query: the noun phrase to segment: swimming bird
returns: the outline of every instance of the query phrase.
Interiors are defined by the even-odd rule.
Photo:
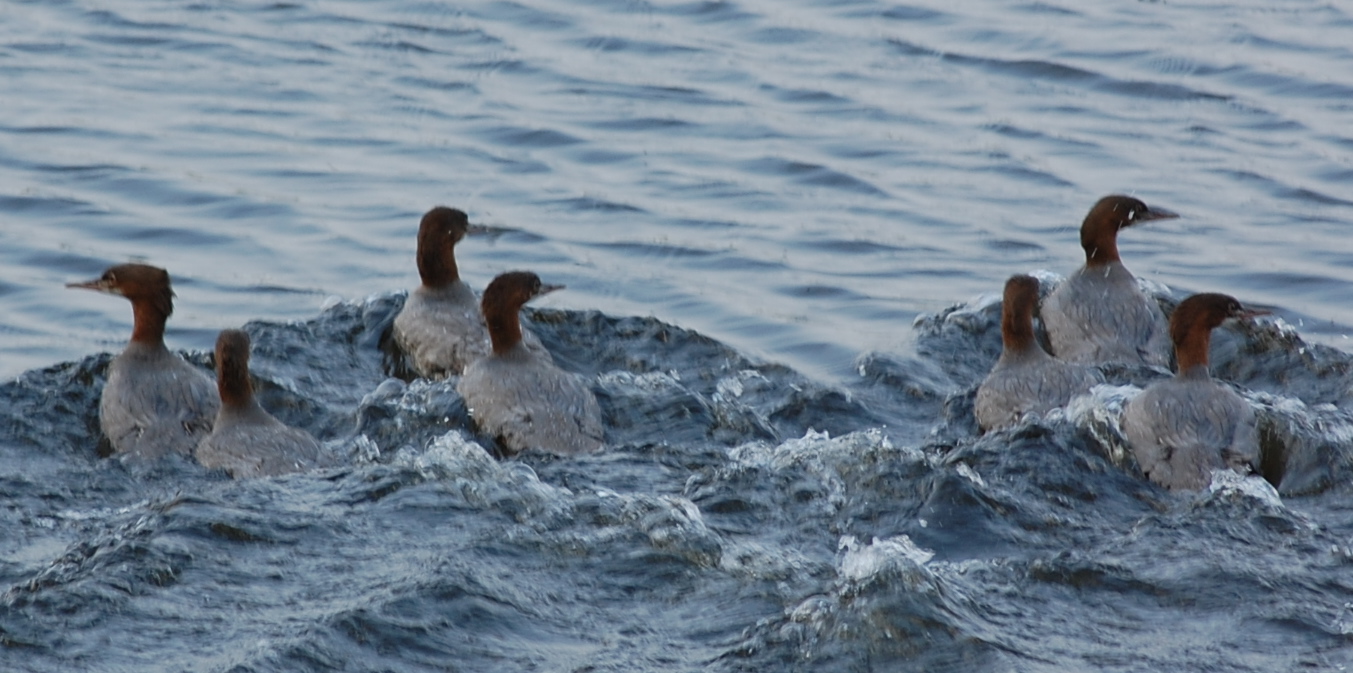
[[[1169,356],[1168,324],[1157,302],[1140,289],[1135,278],[1120,260],[1116,243],[1119,230],[1147,221],[1179,217],[1174,212],[1152,207],[1133,197],[1114,195],[1101,198],[1087,215],[1079,231],[1087,262],[1064,282],[1044,301],[1041,312],[1053,355],[1067,361],[1087,363],[1116,362],[1168,366]]]
[[[196,458],[205,468],[225,468],[234,478],[266,476],[302,471],[316,465],[321,448],[316,439],[307,432],[287,426],[263,409],[255,399],[249,373],[250,339],[246,332],[236,329],[227,329],[219,334],[216,344],[216,369],[221,407],[210,435],[202,439],[196,450]]]
[[[1129,402],[1124,412],[1123,429],[1140,467],[1152,481],[1171,489],[1200,489],[1210,484],[1211,470],[1228,467],[1245,475],[1258,467],[1260,458],[1256,416],[1251,407],[1233,390],[1217,383],[1210,377],[1208,362],[1211,330],[1231,318],[1246,318],[1263,313],[1246,309],[1234,298],[1223,294],[1207,293],[1191,296],[1180,303],[1172,316],[1170,327],[1178,367],[1176,376],[1153,383]]]
[[[1104,379],[1099,372],[1083,364],[1064,362],[1049,355],[1035,339],[1033,317],[1039,294],[1039,282],[1028,275],[1011,276],[1005,285],[1001,327],[1003,348],[1001,356],[977,391],[974,408],[979,425],[984,432],[1015,424],[1025,413],[1034,412],[1042,413],[1065,405],[1074,395],[1086,392]]]
[[[165,323],[173,311],[173,295],[169,274],[162,268],[132,263],[112,266],[99,278],[85,282],[69,283],[67,287],[89,289],[123,296],[132,302],[134,322],[131,338],[125,349],[110,363],[100,402],[100,422],[104,435],[110,440],[114,453],[151,459],[173,452],[189,454],[210,431],[219,406],[213,383],[206,374],[166,348],[164,341]]]
[[[562,371],[548,359],[534,354],[524,346],[518,313],[528,300],[563,287],[542,284],[536,273],[518,271],[501,274],[490,283],[483,295],[482,307],[492,342],[492,352],[467,367],[457,387],[479,429],[496,438],[508,456],[532,448],[563,454],[594,452],[602,448],[604,439],[598,402],[580,376]]]
[[[491,352],[490,339],[476,295],[459,277],[454,247],[469,231],[468,217],[461,210],[445,207],[437,207],[428,211],[421,220],[418,236],[416,260],[422,284],[410,293],[393,326],[393,337],[397,346],[405,353],[417,374],[426,378],[443,378],[461,373],[467,365]],[[550,357],[535,335],[524,333],[528,349],[544,357]]]

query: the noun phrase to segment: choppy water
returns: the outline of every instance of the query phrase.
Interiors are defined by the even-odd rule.
[[[1339,3],[1204,3],[528,2],[3,3],[0,16],[0,670],[468,670],[990,670],[1338,670],[1353,662],[1353,508],[1349,507],[1352,359],[1340,350],[1353,322],[1352,206],[1353,14]],[[1080,261],[1075,228],[1096,197],[1126,191],[1185,216],[1125,233],[1120,246],[1131,269],[1184,294],[1215,289],[1273,309],[1282,323],[1218,335],[1214,371],[1239,386],[1259,411],[1273,488],[1249,479],[1197,495],[1171,495],[1142,482],[1123,450],[1113,414],[1133,389],[1113,386],[1059,414],[992,437],[975,437],[969,395],[1000,349],[990,300],[1009,274],[1043,268],[1066,273]],[[538,455],[496,464],[478,447],[451,385],[388,380],[379,341],[414,274],[413,235],[419,214],[435,203],[458,206],[492,231],[462,244],[462,272],[477,287],[502,270],[526,267],[567,286],[532,316],[557,361],[590,377],[605,409],[609,452],[568,461]],[[288,478],[235,482],[184,461],[130,466],[97,457],[97,386],[131,326],[126,302],[61,287],[133,257],[169,268],[179,297],[167,340],[202,363],[218,329],[249,323],[265,405],[323,438],[345,467]],[[1154,373],[1114,371],[1115,384],[1142,386]]]

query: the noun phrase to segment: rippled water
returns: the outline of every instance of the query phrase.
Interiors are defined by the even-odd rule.
[[[0,419],[0,670],[1322,670],[1353,664],[1353,512],[1345,505],[1353,428],[1345,412],[1353,363],[1340,351],[1353,327],[1352,295],[1353,14],[1337,3],[554,2],[5,3],[0,10]],[[1112,388],[1063,415],[984,439],[973,436],[969,393],[999,348],[987,300],[1010,273],[1078,265],[1077,224],[1098,196],[1123,190],[1184,216],[1124,233],[1120,246],[1130,268],[1182,295],[1215,289],[1270,308],[1297,332],[1272,328],[1218,337],[1216,372],[1241,386],[1260,414],[1276,493],[1249,481],[1194,496],[1172,496],[1143,483],[1122,451],[1113,413],[1132,388]],[[489,232],[461,244],[462,272],[477,287],[502,270],[526,267],[567,286],[533,315],[557,360],[591,378],[605,408],[610,451],[596,457],[489,462],[466,431],[463,404],[448,385],[388,381],[378,342],[405,289],[416,283],[412,244],[419,214],[436,203],[461,207]],[[201,361],[219,329],[250,323],[264,401],[282,417],[323,437],[347,467],[309,475],[235,483],[186,462],[128,466],[96,457],[98,383],[131,326],[125,301],[62,288],[130,258],[168,267],[179,296],[167,341]],[[1144,385],[1151,373],[1115,372],[1117,384]]]

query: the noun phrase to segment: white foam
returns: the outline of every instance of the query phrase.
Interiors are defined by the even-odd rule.
[[[1242,475],[1230,469],[1214,469],[1211,474],[1211,481],[1207,492],[1208,496],[1233,493],[1253,498],[1273,507],[1281,507],[1283,503],[1279,494],[1271,484],[1258,475]]]
[[[746,385],[755,382],[762,384],[769,383],[768,379],[757,370],[744,369],[731,376],[721,378],[717,384],[716,391],[712,396],[714,402],[729,402],[744,395]]]
[[[1093,387],[1088,393],[1073,397],[1062,413],[1066,419],[1089,432],[1107,450],[1112,461],[1120,465],[1127,462],[1130,450],[1122,425],[1123,412],[1127,404],[1140,393],[1141,389],[1131,385],[1118,386],[1100,384]]]
[[[891,567],[899,566],[911,570],[919,570],[935,556],[933,552],[919,547],[913,543],[906,534],[884,539],[875,538],[867,545],[861,546],[855,536],[844,536],[837,547],[846,551],[841,559],[839,571],[842,576],[856,582],[866,580]]]
[[[681,388],[679,381],[672,373],[664,372],[649,372],[638,374],[621,370],[615,370],[598,375],[598,381],[602,386],[632,388],[647,392],[653,392]]]
[[[956,470],[959,475],[964,477],[980,487],[985,487],[986,485],[982,477],[973,469],[965,463],[959,463]]]

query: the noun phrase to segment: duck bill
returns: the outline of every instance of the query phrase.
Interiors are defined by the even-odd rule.
[[[115,294],[116,292],[109,282],[101,278],[97,278],[89,281],[68,283],[64,286],[67,288],[86,289],[107,293],[111,293]]]
[[[1273,313],[1268,310],[1245,307],[1240,313],[1235,316],[1237,319],[1244,320],[1248,320],[1257,317],[1270,315]]]
[[[1147,211],[1139,213],[1136,218],[1135,223],[1157,220],[1174,219],[1181,217],[1177,213],[1162,208],[1154,207],[1150,207]]]
[[[567,287],[561,284],[557,285],[548,285],[542,284],[539,289],[535,294],[534,297],[538,297],[555,291],[564,289]]]

